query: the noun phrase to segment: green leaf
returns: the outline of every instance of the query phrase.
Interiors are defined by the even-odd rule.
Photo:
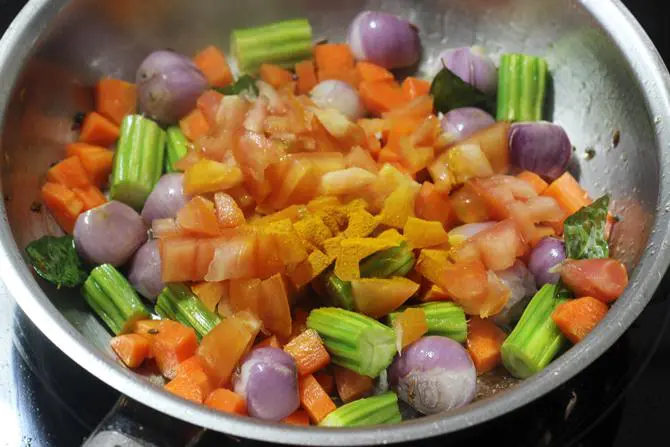
[[[75,287],[83,284],[88,275],[75,249],[73,237],[69,236],[58,237],[50,236],[45,236],[27,245],[26,251],[30,262],[38,275],[59,287]]]
[[[607,221],[609,202],[609,196],[605,195],[589,206],[583,208],[565,220],[564,227],[564,237],[566,249],[566,256],[570,259],[588,259],[609,258],[609,253],[608,241],[605,237],[605,228]]]
[[[256,85],[256,80],[254,77],[247,75],[243,75],[234,83],[228,86],[221,88],[215,88],[216,91],[225,95],[237,95],[245,92],[249,95],[254,97],[258,95],[258,89]]]
[[[492,95],[487,95],[466,82],[445,67],[435,77],[431,85],[431,93],[434,98],[435,107],[437,111],[445,113],[451,110],[463,107],[479,107],[491,113],[495,113],[496,107],[496,98]]]

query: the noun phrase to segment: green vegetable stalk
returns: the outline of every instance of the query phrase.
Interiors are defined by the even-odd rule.
[[[127,331],[134,322],[141,319],[149,318],[150,314],[129,282],[117,269],[107,263],[93,269],[84,284],[82,290],[83,295],[88,304],[116,335]]]
[[[194,328],[199,337],[203,337],[221,321],[218,315],[208,310],[202,302],[195,296],[187,285],[178,283],[173,283],[166,286],[158,297],[155,310],[157,314],[164,318],[177,321],[187,326]]]
[[[401,422],[401,416],[398,404],[397,394],[389,391],[381,395],[359,399],[344,405],[332,412],[319,423],[319,426],[326,427],[349,427],[396,423]]]
[[[608,242],[605,236],[605,228],[607,223],[609,203],[609,196],[605,195],[588,206],[583,208],[565,220],[564,225],[564,237],[566,253],[566,257],[570,259],[584,259],[609,258],[609,249]]]
[[[269,25],[252,28],[234,30],[231,37],[231,53],[236,57],[240,70],[245,73],[256,73],[263,63],[275,64],[289,68],[299,61],[311,58],[313,49],[312,34],[312,27],[307,19],[294,19],[275,23]]]
[[[374,378],[390,365],[396,352],[395,341],[395,331],[375,320],[364,315],[342,309],[332,308],[321,308],[313,310],[308,317],[307,322],[308,327],[318,332],[331,356],[333,363],[350,369],[364,375]]]
[[[84,270],[81,260],[76,251],[73,238],[70,236],[56,237],[52,236],[45,236],[30,243],[26,248],[26,253],[35,271],[39,276],[60,288],[61,287],[75,287],[83,284],[89,274]]]
[[[360,264],[361,277],[366,278],[387,278],[395,276],[406,276],[415,264],[415,256],[413,252],[406,243],[402,242],[399,246],[384,250],[374,254],[364,259]],[[331,305],[349,310],[354,310],[354,303],[350,281],[343,281],[336,276],[334,272],[330,268],[323,276],[322,280]]]
[[[110,198],[127,204],[138,210],[142,208],[144,203],[163,172],[163,163],[165,150],[166,134],[156,123],[140,115],[128,115],[122,122],[119,141],[113,165],[110,193]]]
[[[167,142],[165,158],[165,172],[170,173],[178,171],[175,167],[175,163],[186,155],[188,151],[186,137],[178,126],[171,126],[166,131]]]
[[[543,58],[522,54],[503,54],[500,61],[497,106],[497,121],[538,121],[542,119],[548,73],[547,63]]]
[[[430,302],[416,306],[424,311],[428,328],[427,334],[443,336],[450,338],[461,343],[466,341],[467,335],[467,323],[465,313],[461,307],[452,302]],[[388,315],[388,324],[392,327],[395,321],[402,312],[401,310]]]
[[[512,375],[518,378],[527,378],[542,370],[550,363],[560,350],[565,340],[561,332],[552,319],[552,315],[557,306],[566,301],[557,295],[559,290],[556,285],[547,284],[540,289],[530,302],[516,326],[503,344],[501,349],[503,364]]]

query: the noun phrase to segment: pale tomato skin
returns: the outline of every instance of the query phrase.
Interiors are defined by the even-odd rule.
[[[564,263],[561,270],[561,279],[570,290],[578,297],[591,296],[605,303],[609,303],[620,297],[628,284],[628,276],[626,268],[623,264],[616,260],[612,259],[591,259],[589,260],[569,260]]]

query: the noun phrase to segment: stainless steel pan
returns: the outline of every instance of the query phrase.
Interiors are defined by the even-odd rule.
[[[668,175],[670,171],[670,78],[658,54],[637,22],[618,0],[341,0],[337,1],[269,0],[224,1],[220,0],[32,0],[18,16],[0,43],[0,83],[2,188],[5,199],[0,212],[0,271],[7,288],[30,318],[59,347],[83,367],[124,394],[172,416],[228,434],[274,442],[301,444],[355,445],[405,441],[448,433],[489,420],[530,402],[574,376],[605,351],[622,334],[650,300],[670,261],[667,245],[670,210]],[[424,67],[444,47],[480,44],[493,52],[522,51],[546,55],[553,74],[553,119],[566,127],[576,147],[573,168],[594,195],[608,191],[614,196],[616,212],[623,218],[613,237],[613,252],[632,269],[632,283],[604,321],[587,339],[567,352],[537,376],[457,411],[391,426],[344,430],[302,429],[223,415],[175,398],[117,363],[108,347],[109,335],[75,293],[53,290],[36,279],[24,262],[21,249],[31,240],[58,229],[45,213],[30,210],[49,164],[63,157],[64,144],[72,139],[71,116],[92,106],[90,84],[104,75],[132,79],[139,60],[153,49],[169,47],[187,54],[212,43],[226,49],[231,28],[266,23],[278,19],[304,16],[311,20],[319,37],[341,40],[349,21],[363,8],[385,10],[407,16],[419,26],[425,50]],[[595,148],[596,156],[588,162],[583,154],[587,147]]]

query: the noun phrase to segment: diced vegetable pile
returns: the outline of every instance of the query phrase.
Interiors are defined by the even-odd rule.
[[[231,53],[242,73],[237,78],[223,53],[212,45],[191,58],[168,51],[153,52],[139,67],[135,83],[105,78],[96,85],[96,108],[83,119],[79,141],[66,146],[67,157],[49,169],[41,194],[42,201],[67,236],[47,236],[30,244],[26,251],[38,275],[59,287],[80,287],[88,305],[114,335],[110,347],[130,369],[153,362],[165,378],[168,392],[221,411],[291,424],[337,427],[401,422],[399,399],[425,415],[468,405],[476,395],[477,377],[502,367],[515,378],[527,378],[544,369],[566,345],[586,338],[627,286],[627,268],[609,256],[608,240],[614,222],[607,195],[593,202],[567,169],[573,146],[562,126],[542,121],[549,67],[541,56],[502,54],[499,67],[478,47],[443,51],[434,79],[399,78],[390,70],[418,64],[420,52],[419,31],[404,19],[367,10],[353,21],[348,43],[313,43],[311,25],[304,19],[233,31]]]

